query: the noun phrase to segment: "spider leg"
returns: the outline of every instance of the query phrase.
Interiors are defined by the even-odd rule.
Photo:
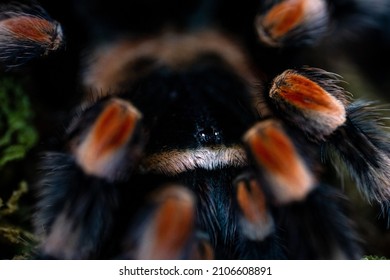
[[[346,111],[345,106],[348,102],[348,94],[340,87],[336,84],[340,81],[337,76],[319,69],[311,68],[305,68],[300,71],[290,70],[285,71],[274,79],[269,93],[269,97],[280,117],[305,132],[308,137],[318,140],[323,140],[329,135],[333,133],[336,129],[344,124],[346,119]]]
[[[389,210],[390,192],[390,181],[389,162],[390,150],[389,133],[387,132],[379,109],[369,102],[358,101],[351,103],[350,96],[338,85],[340,81],[338,76],[319,69],[306,68],[301,71],[288,70],[274,79],[269,95],[270,99],[278,114],[282,118],[289,124],[304,132],[309,139],[323,146],[333,164],[340,169],[343,162],[356,182],[359,189],[365,196],[367,200],[371,202],[375,201],[380,203],[385,211]]]
[[[195,216],[195,195],[189,190],[181,186],[172,185],[158,190],[149,200],[143,210],[140,211],[138,221],[131,228],[130,234],[124,247],[128,249],[125,255],[126,258],[139,259],[177,259],[187,258],[191,247],[191,242],[194,238]],[[205,255],[209,254],[208,251]]]
[[[263,231],[267,232],[269,237],[276,238],[273,249],[279,247],[280,252],[286,255],[279,255],[289,258],[325,259],[336,258],[358,258],[360,253],[354,233],[337,197],[329,188],[321,186],[314,172],[308,166],[310,154],[306,154],[304,158],[299,150],[282,127],[279,122],[272,120],[265,120],[257,124],[248,131],[244,138],[249,156],[254,163],[254,167],[257,183],[253,183],[251,197],[251,203],[255,202],[255,197],[259,195],[259,185],[263,186],[264,196],[269,197],[270,207],[273,211],[265,211],[263,206],[263,219],[271,213],[275,226],[275,233],[265,231],[271,229],[270,224],[258,224],[260,229],[255,229],[256,233],[261,236]],[[252,219],[253,214],[248,202],[245,202],[245,216],[247,220]],[[283,244],[278,244],[278,239],[283,240]],[[261,203],[256,203],[258,210]],[[261,239],[258,238],[258,244],[261,244]],[[318,231],[317,235],[311,232]]]
[[[12,2],[10,3],[0,4],[0,62],[3,67],[7,69],[13,68],[24,64],[34,58],[46,55],[61,48],[64,43],[64,37],[61,25],[50,17],[43,8],[36,4],[28,5]]]
[[[215,254],[214,249],[210,243],[210,239],[208,235],[202,232],[196,232],[195,234],[195,238],[189,255],[189,259],[200,260],[210,260],[215,259]]]
[[[98,177],[103,178],[109,181],[115,181],[126,175],[127,171],[132,168],[124,163],[129,161],[131,165],[135,163],[141,152],[141,146],[140,139],[137,137],[138,133],[138,124],[141,118],[141,113],[132,105],[128,102],[118,98],[112,98],[107,101],[99,115],[88,131],[85,135],[75,136],[70,143],[71,150],[75,157],[76,161],[86,174]]]
[[[295,201],[303,200],[307,195],[316,185],[316,179],[310,171],[287,134],[283,130],[281,124],[273,120],[268,120],[258,123],[247,132],[244,137],[244,141],[247,145],[249,151],[249,155],[253,158],[259,177],[260,184],[265,186],[270,192],[274,203],[283,204]]]
[[[267,200],[268,199],[255,178],[248,174],[240,176],[236,183],[236,198],[238,206],[238,222],[240,235],[239,239],[240,259],[285,259],[286,257],[284,249],[278,239],[273,214]]]
[[[348,209],[344,206],[346,202],[344,198],[339,191],[329,186],[320,184],[310,193],[304,201],[297,202],[286,205],[278,209],[276,221],[281,229],[279,232],[281,238],[285,243],[286,250],[288,258],[301,259],[361,259],[362,253],[360,246],[361,241],[354,230],[354,226],[352,222],[348,217]]]
[[[326,145],[328,149],[328,156],[333,164],[340,169],[345,166],[356,182],[358,187],[361,192],[369,202],[377,202],[381,205],[384,212],[389,213],[390,205],[390,135],[387,128],[384,123],[385,119],[381,113],[381,108],[371,102],[357,101],[347,106],[347,119],[345,125],[339,128],[330,138]]]
[[[312,44],[324,35],[328,28],[329,14],[327,4],[325,0],[282,0],[280,1],[271,1],[271,5],[264,2],[255,20],[255,25],[259,39],[265,45],[273,47],[282,47],[295,45]]]
[[[239,181],[236,185],[237,196],[237,200],[241,215],[240,216],[240,223],[243,233],[248,239],[257,240],[264,240],[268,236],[274,232],[274,220],[268,208],[266,198],[264,192],[263,192],[255,179],[244,180]]]
[[[42,242],[39,251],[40,256],[44,258],[73,259],[98,258],[116,220],[122,197],[121,181],[125,181],[132,167],[137,160],[140,147],[137,138],[138,133],[137,126],[140,120],[140,113],[129,103],[116,97],[99,103],[88,109],[75,119],[68,132],[69,153],[50,153],[46,155],[42,168],[44,176],[39,185],[40,200],[36,217],[35,225]],[[129,164],[125,162],[128,158],[133,162]]]

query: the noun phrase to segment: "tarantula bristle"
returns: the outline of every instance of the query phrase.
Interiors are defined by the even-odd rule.
[[[281,126],[278,122],[271,120],[260,122],[248,131],[244,137],[244,139],[249,149],[249,153],[253,158],[260,174],[261,180],[265,182],[264,186],[270,188],[276,202],[282,204],[304,199],[309,192],[313,189],[316,180],[297,151],[289,137],[283,130]]]
[[[250,240],[262,241],[274,231],[274,221],[268,209],[265,195],[264,193],[255,179],[251,179],[247,180],[242,180],[238,182],[236,186],[237,196],[237,200],[241,213],[240,218],[241,230],[244,236]]]
[[[61,25],[57,22],[49,17],[45,11],[40,7],[35,5],[30,7],[22,4],[0,4],[0,62],[2,66],[9,69],[23,64],[36,57],[43,56],[62,47],[64,43],[64,37]]]
[[[141,113],[134,107],[130,103],[120,99],[114,98],[108,102],[91,127],[84,138],[80,142],[75,145],[74,152],[77,162],[87,174],[108,179],[116,179],[117,171],[128,152],[128,145],[132,140],[138,124],[141,118]]]
[[[115,219],[114,214],[119,204],[118,188],[104,180],[86,175],[77,165],[71,155],[59,153],[46,153],[41,169],[46,175],[39,185],[38,192],[40,197],[40,201],[37,206],[38,210],[35,217],[35,224],[39,238],[44,241],[38,249],[38,257],[43,258],[66,259],[83,259],[96,257]]]
[[[333,84],[332,77],[322,77],[321,82],[317,82],[315,76],[311,73],[312,78],[306,76],[294,70],[287,70],[275,78],[271,89],[269,95],[275,106],[279,110],[281,115],[288,121],[302,130],[309,136],[317,140],[323,140],[345,122],[346,118],[346,111],[343,102],[336,97],[338,95],[334,93],[334,89],[340,90],[337,88],[329,88],[327,92],[327,85]]]
[[[256,19],[255,24],[260,41],[269,46],[278,47],[300,44],[309,44],[314,42],[324,34],[327,29],[329,13],[327,7],[326,1],[322,0],[283,0],[280,1],[264,12],[259,14]]]
[[[142,236],[137,244],[136,252],[134,258],[139,259],[177,259],[184,258],[193,237],[193,232],[195,221],[195,198],[192,192],[181,186],[169,186],[156,193],[152,199],[153,209],[151,216],[145,222]]]
[[[296,255],[298,259],[306,258],[311,255],[310,259],[355,259],[361,257],[360,239],[352,229],[354,227],[353,222],[348,216],[349,209],[345,203],[346,199],[340,191],[328,185],[319,184],[307,197],[304,201],[299,202],[285,206],[279,218],[280,225],[289,236],[286,241],[288,254]],[[304,242],[297,242],[301,237]],[[313,238],[316,236],[320,236],[320,238]],[[307,225],[311,225],[310,229]]]
[[[341,162],[345,163],[348,171],[356,181],[360,190],[370,202],[379,202],[383,207],[385,213],[390,205],[390,135],[386,128],[379,108],[371,102],[360,101],[356,101],[347,108],[347,120],[345,125],[335,132],[329,142],[332,148],[331,150],[336,152],[336,157],[332,162],[338,167]]]

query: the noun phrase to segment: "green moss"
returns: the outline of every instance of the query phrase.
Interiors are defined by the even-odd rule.
[[[19,207],[18,203],[22,195],[28,192],[27,182],[21,182],[18,189],[14,190],[11,196],[5,205],[4,204],[1,199],[0,204],[0,217],[4,217],[12,214],[18,211]]]
[[[30,208],[22,199],[28,192],[28,186],[27,182],[23,181],[26,172],[20,166],[27,153],[37,142],[38,138],[38,134],[33,125],[33,114],[28,97],[24,92],[20,82],[11,78],[2,78],[0,81],[0,247],[2,247],[0,254],[0,258],[25,258],[34,243],[34,237],[30,230],[28,213]]]
[[[19,208],[19,203],[20,199],[23,194],[27,193],[28,189],[26,181],[19,184],[19,188],[15,190],[5,205],[4,203],[0,204],[0,236],[4,239],[13,244],[27,246],[34,239],[33,235],[29,232],[17,226],[10,224],[6,222],[6,217],[14,214],[18,212]]]
[[[37,141],[38,135],[35,129],[31,125],[33,115],[27,95],[25,95],[20,85],[12,79],[0,79],[0,169],[7,163],[11,161],[21,159],[25,156],[27,151],[33,147]]]

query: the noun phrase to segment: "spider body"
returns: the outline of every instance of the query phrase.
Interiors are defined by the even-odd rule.
[[[295,257],[288,247],[297,242],[306,242],[297,236],[279,240],[280,232],[287,230],[278,219],[289,219],[289,210],[270,209],[268,203],[286,204],[303,200],[317,185],[316,178],[312,173],[316,168],[318,157],[313,144],[304,140],[292,142],[289,136],[298,133],[294,127],[284,129],[272,120],[266,102],[258,103],[260,98],[254,95],[253,87],[259,89],[263,82],[260,78],[253,82],[254,72],[250,72],[250,78],[237,71],[219,52],[207,50],[206,56],[202,47],[195,61],[169,61],[162,65],[153,65],[134,81],[124,92],[114,96],[109,95],[82,110],[74,120],[65,143],[71,143],[70,152],[76,159],[74,168],[79,169],[80,176],[98,177],[92,180],[110,181],[115,189],[118,181],[129,189],[120,191],[115,195],[124,201],[106,207],[125,205],[127,209],[117,210],[121,214],[120,225],[115,225],[117,218],[111,217],[113,224],[105,223],[104,228],[119,235],[117,247],[121,256],[128,258],[192,258],[193,254],[202,256],[197,250],[198,235],[207,237],[204,242],[213,249],[213,256],[219,258],[284,258]],[[155,212],[147,207],[144,214],[135,214],[127,206],[135,201],[144,201],[148,206],[150,193],[157,192],[156,197],[168,186],[185,186],[175,189],[174,198],[188,191],[192,192],[190,209],[183,209],[189,205],[169,205],[169,201],[159,202],[163,205],[150,206]],[[344,245],[324,236],[325,241],[335,247],[342,246],[341,252],[331,250],[315,251],[316,241],[307,252],[300,252],[301,258],[313,258],[356,257],[353,233],[339,231],[339,235],[346,235]],[[139,111],[139,130],[131,130],[136,140],[119,141],[118,133],[128,135],[121,119],[120,113],[112,113],[122,106],[127,107],[131,102]],[[126,157],[118,156],[118,160],[100,158],[96,150],[112,150],[120,155],[123,147]],[[154,57],[131,58],[129,63],[119,62],[127,69],[139,64],[138,59],[149,61],[161,59]],[[180,212],[192,212],[183,220],[164,208],[169,206]],[[175,228],[189,219],[193,222],[175,232],[166,233],[170,226]],[[179,235],[180,244],[172,244],[163,237],[168,235]],[[332,191],[325,189],[312,194],[314,200]],[[64,221],[59,224],[48,224],[50,232],[56,233],[56,228],[62,228]],[[336,203],[333,215],[338,215],[348,223]],[[103,251],[92,251],[88,257],[101,257]],[[262,184],[276,187],[270,190],[261,188]],[[297,147],[305,145],[305,157]],[[46,164],[50,170],[59,163],[50,163]],[[46,185],[48,189],[55,188],[55,176],[52,185]],[[44,203],[51,199],[50,195],[41,199]],[[51,233],[47,238],[46,246],[51,243]],[[110,196],[102,188],[102,197]],[[124,81],[133,80],[129,71],[131,77],[123,77]],[[336,232],[340,229],[335,225],[330,225]],[[94,155],[92,160],[86,160],[87,155]],[[148,248],[148,243],[156,243],[153,248]],[[116,243],[109,239],[109,248]],[[70,257],[55,254],[55,258]],[[84,242],[80,239],[79,246],[84,246]],[[89,221],[99,217],[87,217]],[[84,181],[76,177],[71,180]],[[137,156],[139,149],[144,152]],[[304,203],[296,208],[305,207]],[[247,148],[243,140],[249,143]],[[88,134],[82,137],[79,133]],[[132,225],[127,228],[122,225]],[[257,164],[264,166],[257,168]],[[65,244],[60,247],[69,247]]]
[[[269,77],[280,66],[268,67],[274,60],[269,58],[263,64],[257,61],[243,39],[208,25],[206,20],[196,28],[190,28],[195,19],[207,14],[204,9],[215,9],[218,1],[212,7],[204,4],[190,17],[188,31],[169,27],[150,34],[120,32],[121,36],[97,42],[89,54],[82,82],[88,96],[67,127],[59,150],[47,153],[41,165],[42,179],[37,183],[38,200],[35,224],[41,242],[37,250],[38,258],[74,259],[105,258],[156,259],[323,259],[343,258],[352,259],[361,257],[361,249],[341,191],[322,183],[324,152],[328,152],[337,167],[343,161],[368,200],[378,203],[386,212],[390,199],[389,172],[390,137],[383,129],[377,109],[369,103],[353,101],[351,97],[340,85],[340,76],[319,69],[307,67],[286,70]],[[284,0],[261,3],[252,18],[258,41],[270,47],[295,47],[313,43],[325,35],[330,19],[327,1]],[[38,46],[51,50],[46,41],[49,37],[56,50],[63,38],[55,22],[46,16],[46,25],[58,30],[55,36],[44,35]],[[35,32],[21,32],[2,43],[6,48],[9,41],[18,41],[22,35],[26,40],[44,31],[31,29]],[[15,13],[13,20],[25,29],[23,15]],[[182,23],[182,18],[173,17],[176,24]],[[274,53],[261,46],[264,53]]]

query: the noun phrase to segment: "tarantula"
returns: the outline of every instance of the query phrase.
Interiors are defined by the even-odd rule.
[[[41,177],[37,185],[38,201],[34,224],[41,243],[37,249],[37,258],[74,259],[101,258],[159,259],[307,259],[360,258],[362,252],[341,191],[324,183],[323,177],[328,161],[339,169],[345,167],[355,180],[358,188],[368,201],[380,205],[384,213],[388,212],[390,197],[390,136],[384,127],[378,107],[373,102],[355,101],[343,87],[340,76],[312,66],[286,67],[292,57],[282,58],[280,50],[297,51],[316,44],[329,35],[336,14],[343,6],[362,11],[363,1],[287,0],[249,1],[245,4],[228,1],[190,1],[185,4],[173,1],[151,1],[156,9],[151,10],[148,5],[134,1],[132,10],[121,16],[121,2],[86,1],[78,1],[78,13],[82,15],[91,47],[81,74],[86,97],[68,124],[59,148],[45,154],[40,167]],[[0,59],[5,70],[17,68],[37,57],[64,50],[65,30],[36,3],[8,2],[0,6]],[[247,13],[240,17],[233,8],[239,5],[245,5]],[[386,2],[373,1],[371,12]]]

